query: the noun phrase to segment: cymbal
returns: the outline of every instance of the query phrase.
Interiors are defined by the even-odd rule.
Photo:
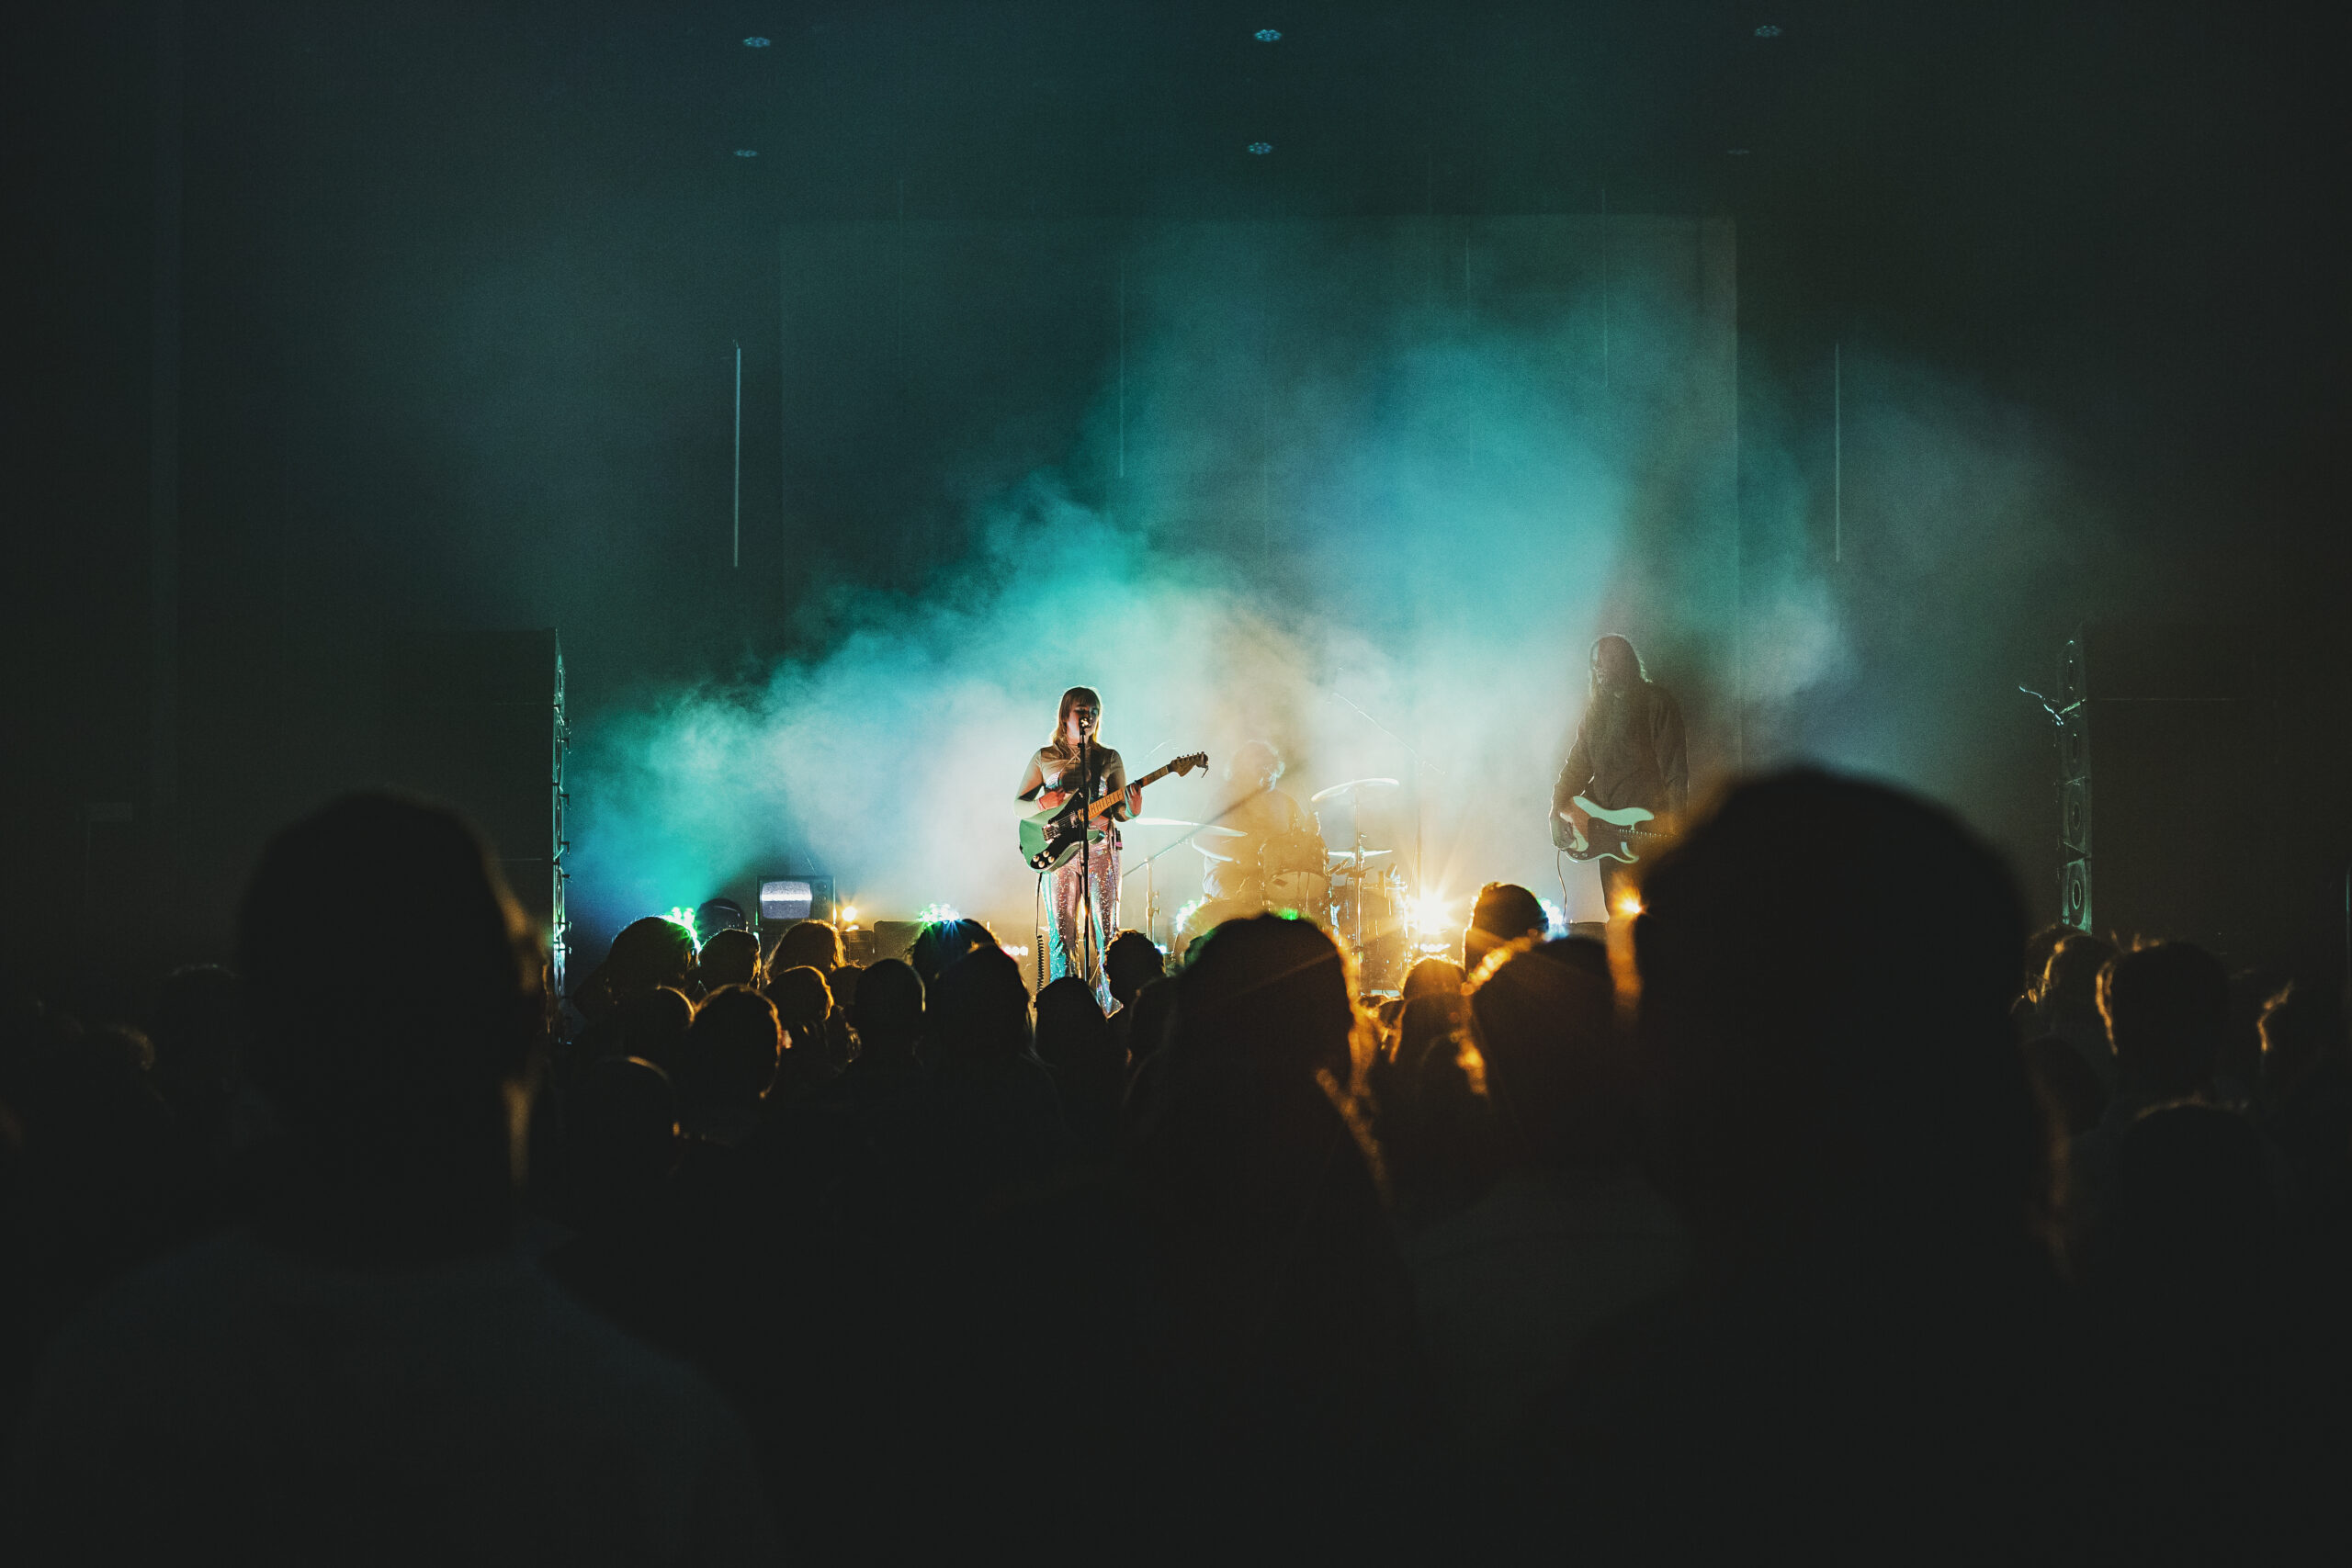
[[[1238,856],[1227,854],[1211,848],[1205,843],[1196,840],[1192,846],[1205,858],[1226,863],[1233,863],[1238,860]]]
[[[1351,852],[1327,852],[1327,861],[1335,867],[1352,863],[1359,859],[1358,853]],[[1395,851],[1388,849],[1361,851],[1361,859],[1367,862],[1390,856]]]
[[[1319,803],[1328,798],[1346,792],[1363,788],[1398,787],[1401,781],[1392,778],[1365,778],[1337,784],[1325,789],[1310,797],[1310,804]]]
[[[1191,820],[1151,816],[1144,816],[1125,819],[1128,825],[1136,826],[1183,828],[1195,828],[1203,825]]]

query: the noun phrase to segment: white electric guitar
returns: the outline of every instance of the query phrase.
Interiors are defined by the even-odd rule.
[[[1564,810],[1555,812],[1552,831],[1554,845],[1577,862],[1610,860],[1630,864],[1663,848],[1674,835],[1643,825],[1656,821],[1656,814],[1643,807],[1602,808],[1580,795],[1574,798],[1574,806],[1586,818],[1580,825],[1576,814]]]

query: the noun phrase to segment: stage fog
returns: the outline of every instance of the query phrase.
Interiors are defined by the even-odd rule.
[[[1551,782],[1585,702],[1585,649],[1602,630],[1627,634],[1689,716],[1694,789],[1798,752],[1896,777],[1964,805],[2038,777],[2035,728],[2016,684],[2043,672],[2005,640],[2053,551],[2086,547],[2082,507],[2055,530],[2066,486],[2028,432],[1932,372],[1838,349],[1797,380],[1742,367],[1729,220],[1584,215],[1549,218],[1110,225],[873,221],[787,228],[781,238],[781,426],[746,438],[781,446],[781,537],[757,539],[741,570],[782,575],[801,608],[757,653],[690,683],[647,683],[581,724],[574,777],[573,899],[587,953],[626,919],[797,872],[828,874],[869,919],[945,903],[1027,942],[1034,881],[1014,852],[1012,789],[1065,685],[1094,684],[1131,773],[1205,749],[1213,773],[1154,785],[1147,813],[1199,818],[1232,796],[1221,764],[1248,738],[1280,747],[1297,798],[1351,778],[1396,778],[1361,826],[1421,891],[1463,907],[1483,880],[1518,880],[1588,919],[1600,912],[1591,873],[1556,864],[1545,829]],[[1200,858],[1180,848],[1159,863],[1163,918],[1198,891]],[[1167,834],[1131,831],[1125,924],[1142,923],[1143,859]]]

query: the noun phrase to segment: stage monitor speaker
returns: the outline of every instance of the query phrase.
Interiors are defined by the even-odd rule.
[[[447,803],[466,813],[489,839],[507,884],[547,941],[560,991],[566,955],[564,773],[567,739],[562,656],[556,630],[519,631],[398,630],[388,636],[385,667],[383,775],[387,783]]]

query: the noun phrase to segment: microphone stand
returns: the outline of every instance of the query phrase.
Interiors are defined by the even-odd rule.
[[[1091,805],[1093,786],[1091,729],[1081,729],[1080,758],[1079,828],[1080,836],[1081,885],[1080,914],[1083,921],[1079,952],[1075,956],[1091,988],[1096,983],[1091,951],[1094,936],[1092,894],[1091,869]]]

